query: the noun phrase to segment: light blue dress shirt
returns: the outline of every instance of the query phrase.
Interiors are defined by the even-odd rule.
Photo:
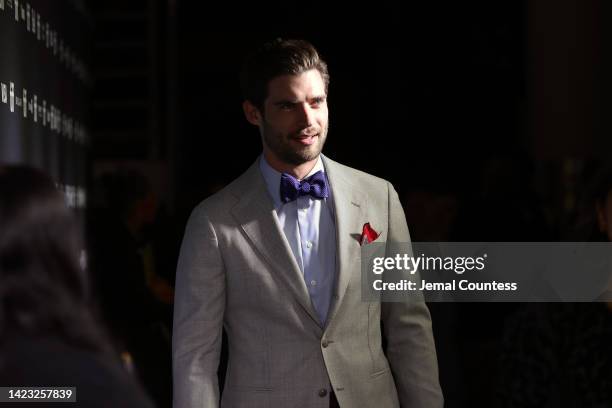
[[[335,223],[333,208],[333,191],[326,199],[317,199],[308,195],[299,197],[294,201],[285,204],[280,201],[280,183],[281,173],[273,169],[262,154],[260,158],[260,168],[270,194],[274,202],[277,218],[299,266],[303,274],[305,283],[309,293],[312,304],[319,318],[321,325],[325,324],[332,300],[336,271],[336,246]],[[325,171],[320,155],[317,162],[307,177],[320,170]]]

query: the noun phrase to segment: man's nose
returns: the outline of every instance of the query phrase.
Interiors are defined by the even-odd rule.
[[[299,113],[300,115],[300,121],[304,128],[305,127],[310,127],[315,123],[314,116],[314,111],[308,103],[305,103],[300,105]]]

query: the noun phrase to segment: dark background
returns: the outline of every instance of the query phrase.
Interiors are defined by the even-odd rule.
[[[500,161],[508,173],[525,172],[525,189],[532,189],[546,207],[546,223],[559,227],[574,209],[581,178],[588,177],[590,163],[606,160],[610,151],[609,124],[605,115],[609,102],[605,72],[609,64],[609,31],[603,23],[610,14],[610,6],[601,1],[519,1],[442,3],[420,2],[409,4],[384,0],[360,6],[343,6],[314,1],[305,5],[273,1],[247,4],[168,1],[92,2],[92,12],[96,20],[93,66],[96,77],[93,123],[94,143],[91,153],[95,170],[124,161],[135,161],[149,170],[172,213],[182,219],[209,192],[238,176],[260,152],[259,133],[243,119],[237,76],[244,53],[262,41],[277,37],[298,37],[312,40],[329,63],[332,78],[329,99],[331,128],[325,153],[334,159],[391,180],[402,193],[417,190],[449,191],[462,200],[473,198],[491,180],[485,180]]]
[[[309,39],[328,62],[331,78],[329,99],[330,131],[324,153],[338,161],[390,180],[400,194],[414,241],[538,241],[588,238],[584,228],[593,209],[580,206],[591,176],[600,165],[609,162],[611,149],[610,92],[610,30],[611,6],[603,0],[548,0],[473,2],[422,2],[382,1],[341,6],[315,0],[308,2],[205,2],[170,0],[93,1],[64,3],[66,7],[85,6],[92,22],[88,45],[84,49],[94,81],[88,97],[80,103],[92,112],[87,123],[92,137],[87,154],[89,188],[100,173],[135,167],[149,178],[161,200],[170,245],[177,249],[189,211],[200,201],[242,173],[261,152],[259,133],[243,119],[237,73],[245,53],[260,42],[280,36]],[[437,304],[431,306],[440,362],[441,379],[448,406],[497,406],[496,394],[503,381],[501,357],[509,316],[514,316],[521,305]],[[1,104],[3,150],[23,129],[9,126]],[[29,76],[47,84],[53,76],[40,65]],[[25,156],[23,161],[45,167],[44,163]],[[26,58],[28,44],[22,45],[22,58]],[[172,281],[173,269],[162,272]],[[5,16],[1,16],[0,29],[5,30]],[[47,150],[51,163],[55,153]]]

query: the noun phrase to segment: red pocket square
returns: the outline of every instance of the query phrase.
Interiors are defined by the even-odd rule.
[[[360,245],[364,246],[362,245],[368,244],[372,242],[378,238],[380,234],[373,229],[370,224],[371,223],[365,223],[363,227],[363,228],[360,240]]]

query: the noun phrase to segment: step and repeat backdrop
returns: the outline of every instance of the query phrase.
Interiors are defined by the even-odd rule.
[[[56,182],[60,190],[64,192],[67,202],[83,220],[87,199],[86,180],[87,151],[90,137],[88,131],[92,78],[88,65],[90,58],[92,26],[91,20],[83,3],[75,0],[0,0],[0,163],[18,163],[27,164],[45,170]]]

